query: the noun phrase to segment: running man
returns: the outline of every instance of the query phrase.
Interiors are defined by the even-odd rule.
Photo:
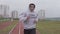
[[[20,22],[21,20],[24,25],[24,34],[36,34],[36,24],[38,21],[38,14],[34,11],[35,7],[35,4],[31,3],[30,5],[29,3],[29,11],[21,13],[19,18],[20,20]]]

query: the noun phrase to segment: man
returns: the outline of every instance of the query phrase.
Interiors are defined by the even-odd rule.
[[[24,12],[20,14],[20,20],[24,25],[24,34],[36,34],[36,24],[38,21],[38,14],[34,11],[35,7],[35,4],[31,3],[30,5],[29,3],[29,11],[28,12]]]

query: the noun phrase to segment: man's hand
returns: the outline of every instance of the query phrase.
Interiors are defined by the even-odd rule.
[[[28,21],[30,18],[30,16],[28,16],[27,19]]]
[[[30,16],[27,16],[27,19],[23,22],[27,22],[30,18]]]
[[[34,19],[34,23],[37,23],[36,19],[35,21]]]

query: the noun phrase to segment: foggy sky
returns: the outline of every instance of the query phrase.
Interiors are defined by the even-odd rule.
[[[60,17],[60,0],[0,0],[0,4],[8,5],[10,8],[10,14],[12,10],[16,10],[20,12],[21,12],[27,9],[29,4],[32,3],[34,3],[36,6],[36,11],[40,11],[40,9],[44,9],[45,11],[46,18],[47,16],[48,18],[55,17]]]

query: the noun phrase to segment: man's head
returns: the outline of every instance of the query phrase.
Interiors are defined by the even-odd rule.
[[[35,8],[35,4],[31,3],[30,5],[29,3],[29,9],[32,13],[33,12]]]

